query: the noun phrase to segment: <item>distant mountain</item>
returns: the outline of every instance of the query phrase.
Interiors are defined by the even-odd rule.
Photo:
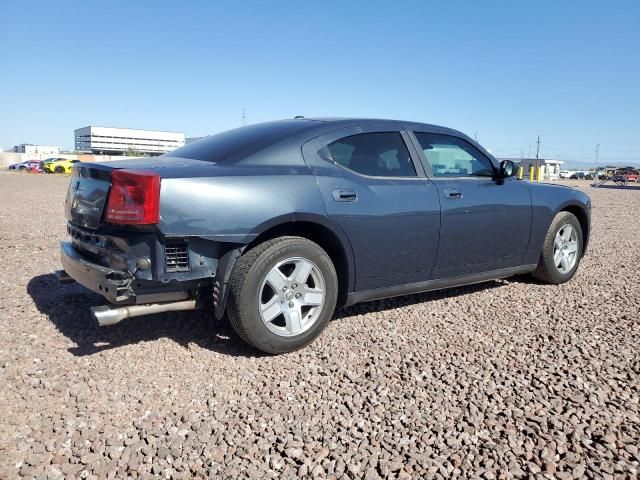
[[[566,170],[577,170],[592,169],[596,167],[596,163],[592,160],[586,162],[574,160],[565,160],[562,168]],[[610,166],[619,167],[629,166],[640,167],[640,161],[616,161],[612,162],[604,161],[599,161],[597,164],[598,167]]]

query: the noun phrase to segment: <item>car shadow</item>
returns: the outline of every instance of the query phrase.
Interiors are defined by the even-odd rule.
[[[226,320],[214,321],[211,311],[179,312],[170,312],[129,319],[109,327],[99,327],[90,311],[90,307],[106,304],[104,298],[75,283],[61,284],[54,273],[34,277],[28,283],[27,290],[39,311],[49,319],[61,333],[75,343],[68,351],[76,356],[87,356],[107,350],[141,342],[169,338],[187,349],[192,344],[226,355],[235,356],[258,357],[267,355],[249,346],[239,338]],[[384,311],[439,299],[452,298],[502,286],[503,281],[489,281],[484,283],[374,301],[335,310],[333,321],[361,314]]]
[[[191,343],[225,355],[253,357],[262,356],[262,353],[252,348],[239,339],[227,321],[217,322],[205,311],[175,312],[160,313],[137,318],[127,319],[113,326],[99,327],[89,308],[107,303],[104,298],[75,283],[61,284],[55,274],[45,274],[31,278],[26,289],[39,311],[48,317],[58,330],[77,345],[68,349],[75,356],[91,355],[105,350],[146,341],[151,341],[166,337],[187,348]]]
[[[485,282],[457,287],[431,291],[377,300],[359,304],[349,307],[338,309],[335,314],[333,320],[339,320],[343,318],[370,313],[386,311],[432,301],[444,299],[452,299],[457,297],[501,287],[505,285],[505,280],[491,280]],[[507,281],[516,281],[514,276]]]
[[[640,185],[633,185],[629,184],[625,185],[620,185],[612,183],[613,184],[610,184],[590,185],[594,188],[605,189],[628,190],[640,190]]]

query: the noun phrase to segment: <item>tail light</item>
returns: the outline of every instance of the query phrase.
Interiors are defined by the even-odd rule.
[[[121,224],[141,225],[158,223],[159,219],[160,176],[153,172],[138,170],[128,170],[114,170],[111,175],[111,186],[108,196],[105,218],[106,222]]]

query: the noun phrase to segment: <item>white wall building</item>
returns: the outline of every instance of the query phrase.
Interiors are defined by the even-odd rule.
[[[78,151],[109,155],[122,154],[132,150],[143,154],[158,155],[168,152],[185,145],[185,133],[173,132],[93,126],[88,126],[74,130],[75,140],[75,149]]]
[[[47,146],[28,144],[21,144],[13,147],[13,152],[18,153],[23,153],[29,155],[50,155],[52,156],[59,155],[60,151],[60,147],[52,146]]]

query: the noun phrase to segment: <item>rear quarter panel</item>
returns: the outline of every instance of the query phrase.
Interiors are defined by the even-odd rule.
[[[159,229],[165,236],[198,236],[222,242],[248,243],[270,227],[288,221],[315,219],[324,222],[324,206],[314,177],[306,167],[280,166],[226,167],[213,176],[194,178],[163,178],[161,185],[160,218]]]
[[[544,239],[552,221],[557,213],[570,207],[579,207],[585,211],[588,223],[587,230],[590,230],[590,218],[591,204],[589,196],[585,193],[575,189],[559,185],[549,184],[532,184],[529,185],[532,199],[532,222],[531,237],[527,251],[523,260],[523,264],[537,264],[541,252]]]

